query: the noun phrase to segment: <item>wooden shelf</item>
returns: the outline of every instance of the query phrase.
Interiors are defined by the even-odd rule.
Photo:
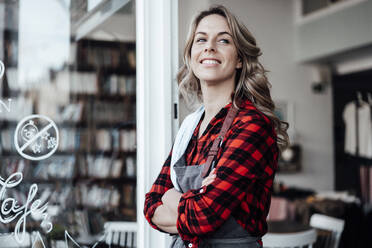
[[[126,129],[135,128],[136,126],[136,122],[137,121],[134,120],[130,121],[110,122],[91,122],[89,125],[87,121],[75,121],[77,122],[71,121],[56,122],[57,127],[81,128],[87,128],[91,127],[98,128],[105,128],[122,129]],[[15,128],[19,122],[7,120],[0,120],[0,127],[6,128],[7,127],[13,127]]]
[[[70,151],[58,151],[58,150],[53,154],[56,155],[66,156],[81,155],[97,155],[110,156],[114,155],[118,157],[132,156],[136,155],[136,151],[112,151],[114,150],[102,151],[98,150],[94,151],[79,151],[74,150]],[[21,158],[17,151],[6,151],[4,150],[0,152],[0,156],[17,156]]]
[[[114,102],[121,101],[128,101],[134,103],[135,103],[136,99],[136,95],[131,95],[111,94],[95,94],[77,93],[70,93],[70,99],[79,100],[92,100],[111,101],[116,101]]]
[[[99,150],[89,151],[74,150],[70,151],[56,151],[55,155],[100,155],[109,157],[110,156],[118,156],[116,157],[131,156],[136,155],[136,151],[120,151],[106,150],[108,151]]]
[[[124,176],[116,178],[98,178],[86,176],[84,177],[79,176],[75,176],[71,178],[50,178],[46,179],[36,178],[25,178],[23,181],[26,183],[50,184],[63,183],[70,183],[75,185],[78,182],[99,183],[118,184],[118,183],[122,184],[129,183],[136,183],[136,177],[130,177]]]
[[[47,179],[35,178],[31,179],[29,178],[25,178],[24,181],[26,183],[30,183],[30,184],[34,183],[41,184],[48,184],[65,183],[69,183],[73,184],[75,179],[76,178],[51,178]]]
[[[75,121],[77,122],[71,121],[64,121],[62,122],[58,122],[56,123],[57,127],[68,128],[88,128],[88,123],[85,121]]]
[[[114,67],[110,67],[90,65],[78,64],[80,65],[69,65],[69,70],[71,71],[84,72],[92,72],[101,73],[105,75],[116,74],[116,75],[127,76],[136,76],[136,70],[134,69],[129,68],[125,66]]]
[[[98,182],[105,182],[114,184],[121,183],[119,184],[132,183],[136,183],[136,177],[132,177],[122,176],[124,177],[112,178],[104,178],[86,177],[79,177],[75,178],[80,182],[81,181],[88,181],[93,183]]]
[[[136,121],[127,121],[125,122],[111,122],[113,123],[105,122],[98,122],[93,125],[97,128],[105,128],[122,129],[129,129],[136,128]]]

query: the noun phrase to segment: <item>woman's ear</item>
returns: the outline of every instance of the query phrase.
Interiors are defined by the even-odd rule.
[[[242,62],[240,58],[238,58],[238,62],[236,66],[236,69],[241,69],[242,67]]]

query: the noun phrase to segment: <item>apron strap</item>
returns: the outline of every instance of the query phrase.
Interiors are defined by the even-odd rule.
[[[239,110],[234,107],[234,105],[232,105],[229,110],[226,116],[221,129],[219,133],[217,138],[215,139],[211,148],[209,151],[207,160],[202,174],[202,178],[205,178],[209,173],[210,167],[214,168],[214,161],[222,144],[225,135],[229,129],[238,111]]]

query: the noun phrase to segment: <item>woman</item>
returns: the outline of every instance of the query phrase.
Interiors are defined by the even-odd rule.
[[[172,150],[151,190],[146,195],[144,210],[145,217],[153,228],[173,235],[172,247],[258,247],[262,245],[261,238],[267,231],[266,219],[269,208],[273,181],[276,169],[279,149],[288,146],[287,123],[280,121],[274,114],[274,104],[270,95],[270,85],[265,75],[266,71],[257,60],[261,53],[251,33],[223,6],[216,6],[202,12],[193,21],[184,53],[184,66],[179,70],[178,79],[180,91],[187,101],[199,100],[203,106],[185,119],[181,127]],[[182,142],[187,144],[181,156],[174,154],[179,153]],[[190,138],[187,138],[187,130],[191,128]],[[212,171],[209,166],[214,167]]]

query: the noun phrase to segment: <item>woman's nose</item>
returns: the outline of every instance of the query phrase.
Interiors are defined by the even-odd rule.
[[[213,51],[214,53],[215,49],[211,47],[207,47],[207,49],[206,47],[204,51],[206,52],[211,51]]]
[[[205,47],[204,52],[212,51],[215,52],[215,50],[214,45],[210,42],[208,42]]]

